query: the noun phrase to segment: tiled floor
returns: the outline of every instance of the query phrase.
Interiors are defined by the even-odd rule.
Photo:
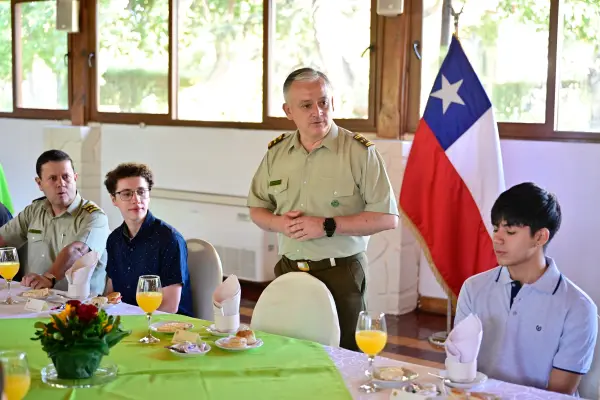
[[[412,312],[412,313],[400,316],[390,316],[386,317],[388,333],[388,343],[381,356],[417,364],[439,368],[443,368],[443,363],[445,358],[444,349],[433,346],[428,341],[428,337],[433,333],[445,330],[446,324],[446,320],[444,316],[419,312]],[[250,323],[255,301],[244,299],[241,303],[241,321],[244,323]]]

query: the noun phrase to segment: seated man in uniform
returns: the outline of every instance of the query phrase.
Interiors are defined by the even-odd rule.
[[[469,278],[464,284],[459,295],[455,325],[471,313],[475,314],[481,319],[483,326],[483,340],[478,358],[478,369],[492,378],[567,394],[575,394],[582,375],[587,373],[591,365],[597,333],[597,307],[587,295],[560,272],[553,259],[545,255],[546,248],[560,227],[561,211],[556,196],[532,183],[522,183],[511,188],[500,195],[490,212],[494,228],[493,243],[499,266]]]
[[[4,226],[4,225],[10,221],[13,217],[9,210],[8,209],[4,204],[0,203],[0,227]]]
[[[107,269],[108,279],[106,293],[114,291],[120,292],[124,302],[136,305],[136,293],[138,278],[142,275],[160,275],[163,292],[163,299],[159,311],[192,316],[192,304],[189,273],[187,262],[187,246],[183,237],[176,229],[152,215],[148,208],[150,201],[149,195],[153,185],[153,174],[145,164],[124,163],[106,175],[105,185],[115,206],[119,209],[124,220],[123,224],[114,230],[110,235],[107,242],[107,252],[108,256]]]
[[[105,284],[105,246],[109,231],[107,216],[96,204],[81,197],[76,188],[77,177],[70,156],[59,150],[49,150],[40,155],[36,163],[36,183],[45,196],[35,200],[7,224],[0,228],[0,246],[20,247],[27,242],[28,254],[22,284],[36,289],[56,287],[61,290],[69,289],[64,273],[83,255],[92,250],[98,252],[101,257],[92,276],[90,289],[92,293],[103,293]]]

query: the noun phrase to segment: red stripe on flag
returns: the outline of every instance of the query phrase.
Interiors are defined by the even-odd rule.
[[[419,231],[428,249],[436,269],[450,290],[457,296],[465,280],[474,274],[494,268],[497,264],[491,238],[481,217],[479,209],[466,185],[450,161],[426,122],[421,120],[413,142],[404,175],[399,202],[403,212],[412,222]]]

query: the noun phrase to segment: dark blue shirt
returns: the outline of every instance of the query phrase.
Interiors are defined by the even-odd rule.
[[[192,316],[192,305],[190,281],[187,263],[187,247],[183,236],[171,226],[161,220],[156,218],[149,211],[139,231],[132,240],[129,236],[128,228],[125,223],[111,233],[107,241],[107,276],[112,280],[113,290],[121,293],[123,302],[137,306],[136,293],[138,278],[142,275],[156,275],[160,276],[162,286],[166,287],[175,284],[182,284],[182,289],[178,312],[185,315]]]
[[[0,204],[0,227],[4,225],[10,221],[13,217],[8,209],[1,203]]]

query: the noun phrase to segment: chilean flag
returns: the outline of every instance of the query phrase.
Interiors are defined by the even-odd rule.
[[[448,52],[436,79],[422,118],[417,129],[405,169],[399,202],[404,216],[412,223],[434,273],[448,292],[458,295],[463,282],[472,275],[494,268],[497,264],[492,244],[491,208],[499,195],[505,189],[499,138],[490,100],[466,56],[458,39],[453,35]]]

